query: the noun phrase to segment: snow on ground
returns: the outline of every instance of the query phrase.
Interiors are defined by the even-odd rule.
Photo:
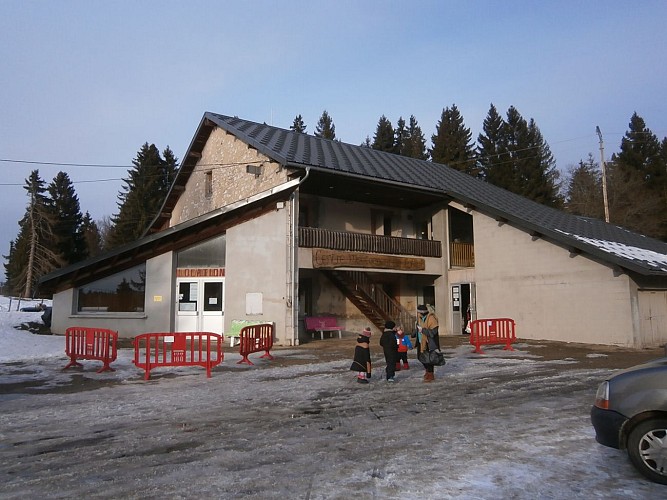
[[[588,415],[598,382],[612,371],[607,369],[579,369],[574,358],[546,362],[527,344],[518,344],[515,352],[489,348],[486,356],[474,355],[466,344],[447,350],[448,365],[437,368],[435,383],[424,385],[418,363],[411,358],[412,370],[398,372],[395,385],[382,380],[380,350],[373,342],[374,375],[368,387],[356,383],[349,369],[354,342],[327,358],[303,347],[274,349],[274,362],[250,356],[256,366],[238,365],[238,352],[226,352],[224,361],[208,379],[201,368],[156,368],[148,382],[132,363],[133,350],[120,349],[114,372],[96,373],[99,362],[84,361],[84,370],[61,371],[66,363],[63,337],[36,335],[13,328],[25,321],[39,321],[39,314],[8,311],[6,301],[0,305],[0,498],[194,498],[422,499],[433,498],[482,499],[659,498],[667,495],[667,487],[646,481],[632,467],[625,453],[597,445]]]

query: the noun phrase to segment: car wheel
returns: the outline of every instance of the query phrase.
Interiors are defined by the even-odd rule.
[[[641,423],[633,428],[628,437],[627,448],[629,457],[635,467],[644,475],[652,481],[663,484],[667,484],[667,419],[653,419]]]

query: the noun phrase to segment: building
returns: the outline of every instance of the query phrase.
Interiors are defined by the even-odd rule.
[[[373,323],[379,329],[388,317],[411,328],[416,305],[424,302],[435,308],[441,322],[441,335],[460,335],[468,313],[474,318],[510,317],[516,321],[518,337],[637,347],[659,346],[667,341],[667,244],[597,220],[574,216],[540,205],[445,166],[206,112],[196,132],[162,208],[142,239],[97,257],[56,271],[42,278],[41,288],[54,292],[52,330],[59,334],[72,325],[112,328],[125,338],[144,332],[183,331],[226,331],[234,320],[270,321],[276,325],[276,343],[292,346],[307,338],[302,319],[309,315],[334,315],[345,330],[354,331]]]

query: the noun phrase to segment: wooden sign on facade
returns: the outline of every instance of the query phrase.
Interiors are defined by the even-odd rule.
[[[335,251],[331,250],[318,249],[313,251],[312,256],[312,264],[314,268],[335,268],[344,267],[367,268],[390,269],[404,271],[421,271],[425,270],[425,259],[421,258],[402,257],[364,253]]]

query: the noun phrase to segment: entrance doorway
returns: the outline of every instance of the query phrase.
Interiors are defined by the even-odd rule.
[[[224,325],[224,278],[178,278],[177,284],[176,332],[202,332],[223,333]]]
[[[453,284],[451,288],[452,312],[452,326],[453,334],[466,334],[465,329],[468,321],[476,319],[475,308],[475,287],[474,283],[460,283],[458,284]]]

